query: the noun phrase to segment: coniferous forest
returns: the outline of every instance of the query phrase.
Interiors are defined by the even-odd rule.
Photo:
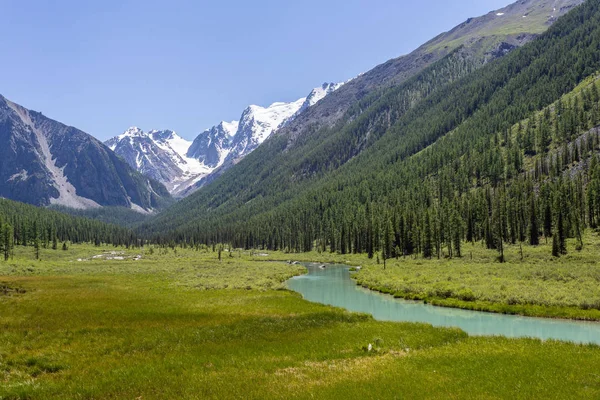
[[[117,225],[112,225],[90,219],[72,216],[58,212],[0,198],[0,251],[5,260],[13,254],[15,246],[33,246],[37,252],[40,248],[57,250],[59,249],[66,250],[71,243],[92,243],[97,245],[108,243],[118,246],[138,246],[140,242],[131,230]]]
[[[402,85],[372,95],[348,111],[342,127],[324,128],[309,137],[298,139],[291,147],[286,136],[275,137],[249,156],[243,168],[226,173],[220,180],[141,226],[138,233],[157,242],[215,243],[228,242],[235,247],[280,250],[299,252],[314,250],[348,253],[380,254],[385,258],[414,255],[425,257],[460,257],[462,242],[480,242],[497,251],[499,261],[503,261],[503,243],[535,245],[542,240],[551,240],[555,257],[565,253],[567,237],[580,241],[585,229],[596,228],[600,222],[600,186],[599,145],[600,106],[598,74],[600,70],[600,10],[597,2],[587,2],[560,20],[532,43],[480,68],[459,49]],[[261,176],[260,182],[248,177]]]

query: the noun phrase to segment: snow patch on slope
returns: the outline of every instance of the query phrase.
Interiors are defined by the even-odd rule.
[[[186,174],[195,174],[206,173],[208,172],[208,168],[196,159],[187,156],[187,151],[191,145],[193,143],[179,136],[173,131],[158,131],[152,130],[148,134],[154,141],[157,146],[169,154],[179,168]],[[161,136],[166,132],[168,133],[166,137]]]

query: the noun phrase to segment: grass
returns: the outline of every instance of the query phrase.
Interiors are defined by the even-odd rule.
[[[7,263],[0,263],[0,275],[34,276],[39,275],[101,275],[135,277],[139,276],[154,277],[172,286],[180,286],[205,290],[210,289],[255,289],[264,290],[284,288],[283,282],[293,276],[301,274],[305,271],[301,266],[270,262],[260,257],[252,257],[249,253],[233,252],[231,257],[227,251],[222,252],[222,260],[218,261],[217,253],[209,250],[196,251],[189,249],[135,249],[115,248],[111,246],[72,246],[68,252],[48,250],[42,250],[41,261],[33,260],[33,249],[18,247],[16,257]]]
[[[597,234],[586,235],[583,251],[575,251],[575,243],[570,243],[568,256],[558,258],[551,257],[551,244],[544,244],[537,247],[524,247],[524,258],[521,262],[518,245],[509,247],[506,251],[508,262],[502,264],[494,261],[497,252],[485,250],[480,244],[464,246],[462,258],[435,260],[408,259],[391,261],[385,270],[381,267],[370,265],[354,275],[357,284],[402,298],[424,300],[436,305],[495,312],[532,316],[589,320],[600,320],[600,241]]]
[[[31,249],[19,249],[14,261],[0,265],[0,319],[0,399],[209,398],[520,398],[596,398],[600,396],[600,351],[599,347],[540,340],[470,337],[458,329],[436,328],[423,324],[377,322],[370,317],[304,301],[299,295],[282,289],[281,280],[301,272],[301,267],[265,260],[290,256],[278,252],[265,256],[239,252],[218,262],[216,253],[185,250],[145,253],[139,261],[132,260],[139,252],[121,249],[72,246],[69,252],[42,250],[42,261],[31,260]],[[123,252],[94,259],[95,255],[111,251]],[[375,347],[371,352],[364,350],[370,342]],[[323,258],[341,256],[321,254]],[[124,260],[105,260],[117,256]]]
[[[517,13],[488,17],[492,19],[485,22],[481,21],[481,25],[473,27],[468,24],[458,34],[452,35],[441,41],[434,41],[426,50],[431,53],[444,47],[448,47],[453,49],[465,44],[470,44],[481,39],[488,41],[488,44],[499,43],[507,37],[514,36],[525,33],[530,34],[540,34],[546,31],[549,26],[548,21],[552,12],[553,5],[549,2],[540,7],[537,7],[526,12],[527,16],[524,19],[522,14]],[[484,45],[484,48],[490,48]]]
[[[558,259],[551,256],[551,241],[535,247],[524,245],[522,261],[519,246],[505,246],[506,263],[497,262],[497,251],[487,249],[480,243],[462,245],[463,257],[450,259],[443,257],[430,260],[411,257],[387,260],[385,269],[381,260],[367,258],[363,255],[344,255],[324,253],[310,253],[294,255],[294,259],[339,263],[363,267],[352,276],[360,286],[401,298],[424,301],[440,306],[540,317],[562,318],[599,321],[600,315],[600,234],[589,231],[584,238],[584,248],[580,251],[576,250],[576,241],[568,241],[569,254]],[[272,258],[283,258],[292,256],[272,254]]]

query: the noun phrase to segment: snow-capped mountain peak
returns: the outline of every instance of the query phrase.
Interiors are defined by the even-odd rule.
[[[323,83],[321,86],[314,89],[310,93],[302,107],[302,110],[312,106],[329,94],[336,90],[340,88],[344,83]]]
[[[284,125],[294,120],[297,115],[298,115],[308,108],[314,105],[329,94],[343,86],[347,82],[337,83],[329,83],[325,82],[320,87],[314,88],[306,98],[294,115],[287,119],[283,124]]]
[[[170,130],[154,130],[145,132],[135,126],[127,130],[122,134],[105,142],[109,147],[139,171],[165,184],[170,191],[174,192],[180,184],[199,175],[210,173],[210,169],[194,158],[188,157],[186,153],[193,143],[181,137],[175,132]]]
[[[229,122],[221,121],[218,125],[206,130],[199,135],[188,149],[186,153],[188,157],[196,158],[210,168],[217,168],[222,164],[229,153],[230,145],[234,135],[238,131],[239,121],[233,121]]]
[[[121,141],[126,139],[130,141],[130,138],[143,137],[145,134],[139,127],[132,126],[120,135],[117,136],[105,142],[105,143],[111,150],[115,151],[116,145]]]
[[[302,98],[290,103],[280,102],[276,102],[267,107],[263,107],[256,105],[251,105],[244,110],[240,120],[237,132],[234,137],[232,143],[232,148],[227,158],[229,160],[234,160],[243,157],[252,151],[262,143],[275,131],[285,124],[286,121],[294,116],[300,109],[305,102],[307,98]]]
[[[239,125],[239,121],[230,121],[232,122],[221,121],[220,125],[225,132],[230,136],[234,136],[238,129]]]
[[[326,83],[310,91],[309,95],[292,102],[276,102],[266,107],[251,104],[243,111],[239,121],[223,121],[199,134],[191,143],[170,130],[153,130],[146,132],[135,126],[128,129],[122,134],[107,141],[106,145],[126,160],[131,166],[163,183],[173,195],[190,194],[193,188],[201,184],[201,180],[219,167],[227,168],[251,152],[262,143],[272,134],[305,109],[310,107],[343,84]]]

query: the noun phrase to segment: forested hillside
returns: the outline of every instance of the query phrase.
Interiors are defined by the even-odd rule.
[[[241,247],[260,247],[298,251],[317,249],[344,252],[382,252],[383,258],[414,254],[428,257],[445,255],[460,256],[461,240],[482,241],[490,248],[498,249],[501,260],[503,242],[536,244],[543,236],[554,238],[556,256],[564,252],[565,237],[580,237],[584,228],[597,226],[600,221],[600,169],[598,161],[598,132],[592,128],[600,123],[597,72],[600,68],[600,4],[591,0],[567,14],[536,40],[477,70],[467,61],[460,48],[406,82],[360,101],[349,112],[352,123],[298,139],[307,145],[285,151],[285,163],[276,155],[285,150],[289,139],[284,135],[273,138],[215,183],[146,224],[141,231],[156,238],[206,242],[226,241]]]
[[[32,246],[39,255],[39,248],[51,248],[55,250],[66,250],[71,243],[94,243],[98,245],[102,243],[131,246],[140,244],[131,230],[116,225],[112,225],[89,219],[71,216],[59,212],[33,206],[9,200],[0,198],[0,256],[6,260],[12,255],[15,246]]]
[[[399,85],[454,51],[461,46],[469,53],[474,62],[481,64],[498,58],[515,48],[523,45],[531,40],[537,35],[545,32],[556,19],[584,1],[582,0],[519,0],[503,8],[475,18],[470,18],[449,31],[440,34],[409,54],[390,60],[357,77],[349,82],[330,96],[326,97],[319,105],[308,110],[280,132],[288,136],[288,147],[295,143],[295,139],[309,135],[316,129],[331,126],[336,123],[343,123],[347,116],[347,112],[353,105],[376,92]]]

